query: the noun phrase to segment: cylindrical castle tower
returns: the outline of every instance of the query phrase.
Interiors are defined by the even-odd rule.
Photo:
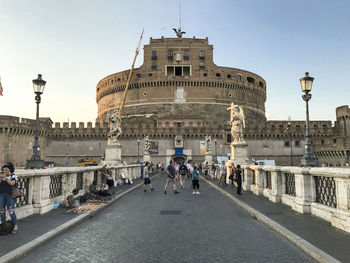
[[[151,116],[155,117],[158,121],[180,121],[184,120],[191,121],[202,121],[202,123],[215,123],[228,124],[229,114],[226,110],[232,102],[239,105],[243,106],[246,117],[246,122],[265,121],[266,81],[257,74],[236,68],[215,66],[213,59],[213,46],[208,44],[208,39],[186,38],[163,38],[157,39],[150,39],[149,45],[144,45],[144,62],[141,68],[135,68],[126,98],[123,114],[124,118]],[[97,121],[101,122],[106,121],[106,112],[112,109],[119,108],[129,70],[125,70],[108,76],[99,81],[96,88],[96,98],[98,105],[98,114]]]

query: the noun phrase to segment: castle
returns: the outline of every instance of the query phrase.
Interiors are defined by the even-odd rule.
[[[267,121],[265,116],[266,82],[261,76],[241,69],[217,66],[213,58],[213,47],[207,39],[187,38],[151,38],[149,44],[144,46],[144,63],[134,71],[126,98],[123,114],[122,128],[123,132],[119,139],[122,146],[122,159],[130,163],[142,158],[145,136],[149,135],[152,145],[151,157],[153,162],[165,162],[170,159],[204,161],[204,155],[200,148],[207,135],[211,136],[213,153],[217,158],[225,158],[230,151],[229,145],[231,141],[228,107],[232,102],[243,107],[246,118],[245,139],[248,143],[251,157],[255,159],[274,159],[278,165],[299,165],[304,152],[305,136],[305,121]],[[41,132],[40,136],[41,156],[46,160],[61,165],[75,166],[79,158],[90,158],[99,163],[103,156],[107,141],[108,126],[107,121],[107,112],[120,106],[121,100],[129,70],[107,76],[99,81],[96,87],[96,99],[98,106],[98,114],[95,124],[73,123],[53,124],[49,118],[40,118]],[[332,127],[332,121],[311,121],[310,126],[314,151],[321,165],[344,166],[349,163],[350,111],[348,105],[336,108],[337,119]],[[0,116],[0,162],[11,161],[17,166],[24,166],[26,159],[30,158],[33,141],[34,120],[8,116]],[[174,147],[177,143],[182,147]]]

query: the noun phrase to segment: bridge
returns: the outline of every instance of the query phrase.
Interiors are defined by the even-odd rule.
[[[188,179],[184,188],[176,196],[169,188],[167,196],[163,194],[166,177],[165,171],[159,171],[152,179],[155,192],[143,192],[139,165],[112,166],[113,177],[118,180],[128,178],[133,180],[133,185],[123,184],[113,189],[114,199],[99,209],[81,214],[68,213],[66,208],[53,209],[53,204],[59,203],[75,188],[79,188],[82,194],[94,179],[101,183],[103,167],[73,167],[18,171],[19,183],[25,190],[24,196],[16,200],[16,212],[19,219],[19,232],[15,235],[2,236],[0,240],[0,262],[179,262],[350,262],[350,253],[348,249],[350,242],[349,222],[350,170],[338,168],[312,168],[244,165],[243,195],[237,196],[233,185],[217,186],[217,179],[209,180],[202,177],[200,184],[200,195],[193,195]]]

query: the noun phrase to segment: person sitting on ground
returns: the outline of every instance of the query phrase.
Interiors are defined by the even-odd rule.
[[[74,208],[78,206],[79,206],[80,198],[78,195],[79,193],[79,191],[76,187],[74,190],[73,188],[72,194],[67,197],[66,203],[66,207],[69,208]],[[75,201],[78,200],[78,202]]]
[[[108,186],[108,190],[109,189],[114,187],[114,181],[112,177],[112,171],[110,170],[108,170],[106,174],[106,176],[107,182],[106,182]]]
[[[95,194],[97,196],[102,196],[106,197],[107,196],[111,196],[111,194],[106,191],[108,190],[102,189],[97,189],[97,181],[96,183],[95,179],[89,187],[89,189],[90,193]]]

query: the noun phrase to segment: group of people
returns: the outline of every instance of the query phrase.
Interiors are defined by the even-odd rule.
[[[219,167],[220,171],[220,175],[218,185],[225,185],[226,187],[227,174],[227,170],[230,170],[229,171],[229,177],[228,177],[231,182],[231,183],[233,186],[235,181],[237,185],[237,194],[241,195],[242,183],[242,173],[241,166],[238,164],[236,165],[235,166],[233,162],[230,167],[229,165],[229,169],[227,169],[227,167],[224,160],[222,162]]]
[[[167,175],[167,180],[165,185],[164,194],[167,194],[167,189],[169,184],[172,183],[173,187],[174,193],[177,194],[180,192],[176,190],[177,186],[177,182],[179,181],[182,189],[184,189],[185,185],[186,177],[191,178],[193,193],[194,194],[200,194],[199,190],[198,192],[199,186],[199,179],[200,181],[198,167],[191,162],[191,163],[186,164],[183,162],[180,164],[178,164],[172,160],[170,160],[169,164],[166,171]]]

